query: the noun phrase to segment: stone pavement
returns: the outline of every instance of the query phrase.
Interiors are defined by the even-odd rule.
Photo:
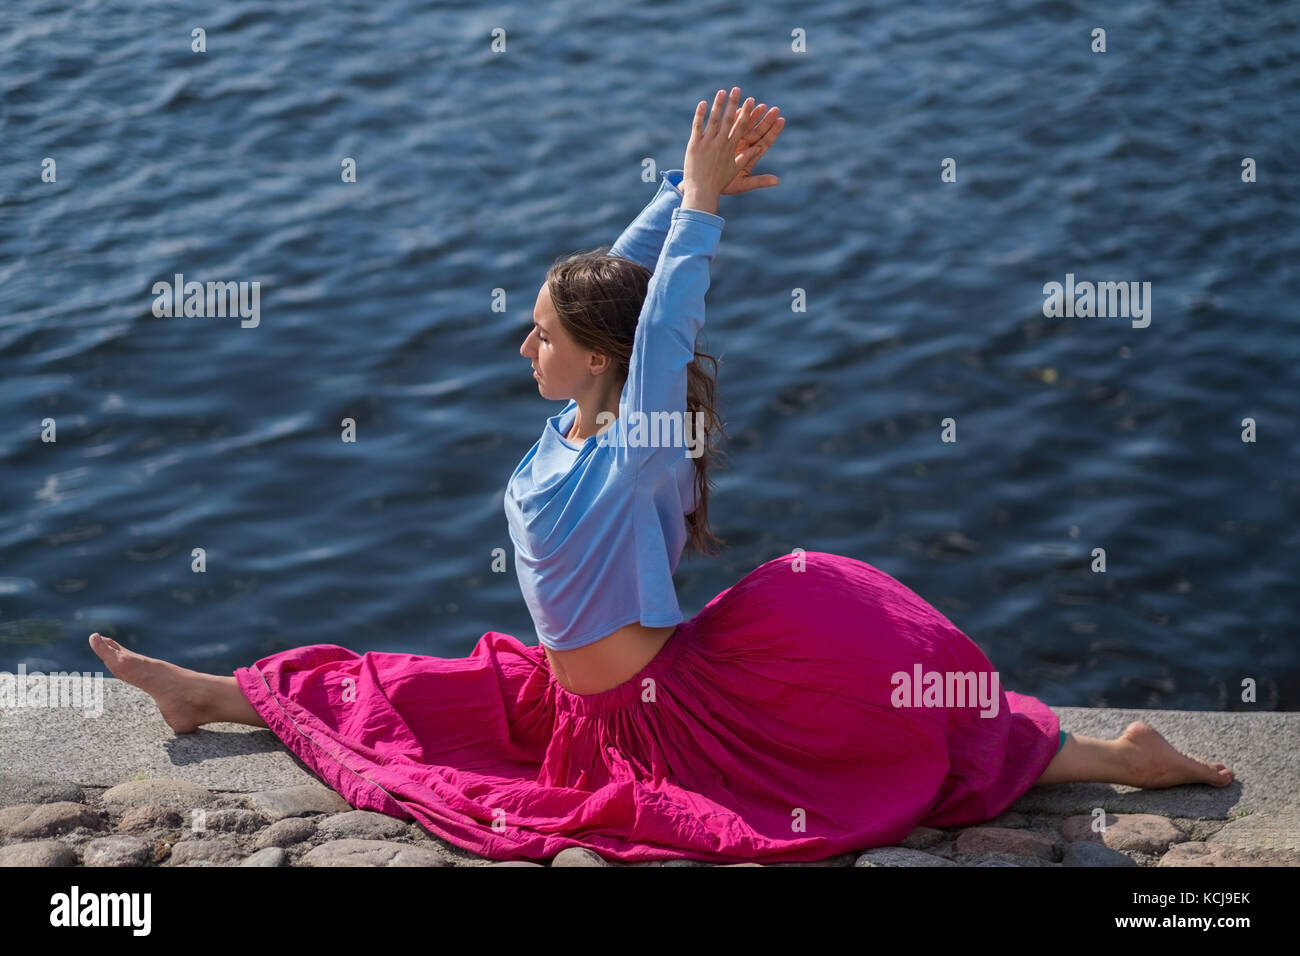
[[[92,720],[69,708],[0,708],[0,866],[341,866],[539,865],[519,862],[497,863],[465,852],[409,821],[351,808],[267,730],[232,724],[210,724],[193,734],[173,735],[146,694],[115,679],[105,678],[104,714]],[[1226,789],[1199,785],[1145,791],[1103,784],[1068,784],[1032,789],[999,818],[980,825],[944,830],[918,828],[898,847],[880,847],[795,866],[1171,866],[1300,865],[1300,714],[1056,708],[1064,731],[1112,738],[1134,719],[1146,720],[1178,749],[1230,766],[1237,778]],[[569,849],[547,863],[558,866],[622,865],[582,849]],[[629,865],[714,865],[686,859]]]

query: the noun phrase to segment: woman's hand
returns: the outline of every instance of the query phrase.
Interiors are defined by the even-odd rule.
[[[718,91],[706,122],[706,101],[700,101],[696,108],[691,135],[686,150],[681,188],[683,193],[682,208],[693,208],[716,214],[718,197],[737,177],[740,172],[750,167],[764,148],[755,142],[741,152],[740,141],[751,128],[752,96],[737,113],[740,88],[733,86],[728,103],[725,90]]]
[[[734,178],[721,191],[722,195],[732,195],[779,184],[779,177],[771,174],[750,176],[751,170],[780,134],[786,118],[777,116],[780,107],[768,108],[760,102],[753,112],[750,120],[756,124],[743,134],[738,144],[738,151],[742,154],[735,157],[739,167]],[[757,148],[757,152],[749,153],[752,148]]]

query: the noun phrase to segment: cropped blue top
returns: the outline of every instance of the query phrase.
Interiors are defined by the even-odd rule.
[[[519,583],[541,644],[553,650],[571,650],[591,643],[634,621],[655,628],[683,621],[672,579],[687,537],[686,515],[695,510],[695,459],[703,450],[703,434],[696,417],[686,414],[687,370],[694,357],[696,336],[704,322],[710,266],[726,220],[701,210],[683,209],[677,188],[684,171],[665,170],[658,192],[607,253],[630,259],[653,271],[636,330],[628,374],[619,399],[619,416],[609,428],[578,443],[566,440],[579,407],[573,399],[547,421],[540,438],[519,463],[508,482],[504,502]]]

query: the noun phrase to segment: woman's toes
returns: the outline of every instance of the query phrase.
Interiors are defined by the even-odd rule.
[[[122,673],[122,659],[123,649],[114,641],[101,635],[96,632],[90,636],[89,642],[93,651],[104,663],[113,675],[131,684],[135,681],[128,680]]]
[[[1220,763],[1215,763],[1196,757],[1186,757],[1189,762],[1189,779],[1185,782],[1201,782],[1218,787],[1225,786],[1233,780],[1232,772],[1224,765]]]
[[[120,652],[124,649],[114,640],[96,632],[90,636],[90,645],[102,658],[104,650],[111,650],[116,652]]]
[[[1234,778],[1233,772],[1224,765],[1215,763],[1213,766],[1215,772],[1214,775],[1208,782],[1215,786],[1225,786],[1232,782]]]

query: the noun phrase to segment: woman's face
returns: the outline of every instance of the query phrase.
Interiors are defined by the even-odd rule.
[[[565,332],[554,310],[547,285],[543,283],[538,295],[533,312],[534,326],[522,344],[520,354],[531,361],[542,397],[551,400],[566,400],[581,392],[592,383],[592,359],[597,355],[578,346]]]

